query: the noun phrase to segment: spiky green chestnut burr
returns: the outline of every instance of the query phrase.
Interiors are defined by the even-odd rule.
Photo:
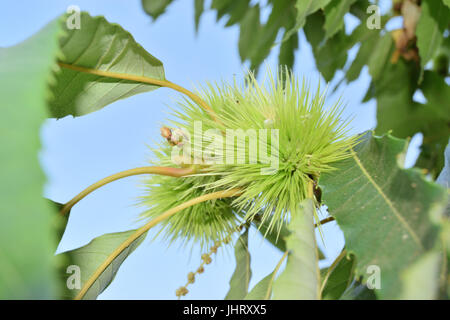
[[[356,144],[356,137],[348,134],[349,121],[341,119],[343,108],[339,102],[325,109],[325,95],[319,89],[311,91],[309,86],[295,78],[289,71],[278,72],[276,79],[269,71],[265,82],[260,86],[252,74],[247,75],[242,85],[236,83],[216,85],[209,84],[198,93],[214,112],[215,117],[211,117],[211,112],[186,99],[182,100],[174,110],[175,120],[171,124],[191,137],[184,147],[188,146],[197,153],[189,159],[200,159],[203,166],[196,175],[176,180],[166,177],[152,177],[147,182],[148,193],[143,199],[143,204],[150,207],[143,213],[143,217],[153,217],[168,208],[203,193],[237,188],[242,190],[242,194],[232,200],[225,199],[207,203],[191,208],[189,213],[176,215],[167,221],[166,232],[173,238],[194,239],[209,242],[219,239],[242,219],[251,221],[256,214],[260,214],[263,221],[270,219],[270,229],[276,226],[280,228],[289,218],[291,208],[298,206],[307,196],[309,184],[316,182],[321,173],[334,170],[333,164],[350,156],[349,150]],[[241,143],[226,136],[231,131],[243,134]],[[160,161],[166,164],[171,161],[171,150],[167,149]],[[197,133],[200,124],[202,135]]]

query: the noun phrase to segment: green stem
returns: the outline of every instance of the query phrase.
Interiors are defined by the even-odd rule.
[[[212,108],[203,100],[199,96],[188,90],[178,85],[167,80],[163,80],[151,78],[143,76],[131,75],[129,74],[112,72],[93,69],[75,65],[67,64],[62,62],[58,62],[58,66],[68,69],[76,71],[100,76],[112,78],[132,81],[170,88],[186,95],[208,112],[214,121],[218,122],[216,115]]]
[[[285,251],[281,259],[280,259],[273,272],[272,275],[269,286],[268,286],[264,300],[269,300],[272,292],[272,285],[279,270],[283,262],[286,258],[288,255],[289,251]]]
[[[322,280],[321,292],[321,296],[322,294],[329,277],[334,269],[337,265],[347,254],[346,250],[344,249],[335,260],[328,269],[323,281]]]
[[[231,189],[231,190],[215,192],[198,197],[185,202],[165,212],[152,220],[137,230],[107,257],[104,261],[94,272],[84,284],[80,291],[75,298],[75,300],[79,300],[83,298],[89,289],[110,264],[127,248],[137,239],[154,226],[186,208],[190,207],[199,203],[211,200],[237,196],[243,192],[238,189]]]
[[[60,212],[63,215],[70,211],[73,206],[89,194],[99,188],[109,183],[117,180],[123,178],[136,175],[147,174],[156,174],[175,177],[180,177],[188,175],[195,173],[195,169],[193,167],[185,168],[179,168],[148,166],[150,167],[141,167],[127,170],[108,176],[93,184],[88,187],[81,192],[68,202],[64,204]]]

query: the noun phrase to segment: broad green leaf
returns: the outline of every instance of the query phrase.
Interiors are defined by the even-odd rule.
[[[378,32],[373,30],[369,30],[368,28],[364,28],[368,30],[367,35],[368,36],[361,40],[361,45],[355,58],[346,73],[346,78],[349,83],[357,79],[359,76],[363,67],[368,63],[377,43],[378,37]]]
[[[229,17],[229,18],[225,26],[228,27],[233,25],[239,22],[245,15],[249,8],[250,2],[250,0],[243,0],[239,1],[233,1],[232,6],[230,6]]]
[[[320,46],[324,38],[324,32],[323,27],[325,19],[323,12],[319,11],[310,15],[306,21],[304,28],[304,32],[307,40],[311,45],[313,49]]]
[[[332,0],[297,0],[295,5],[296,11],[296,21],[295,26],[287,31],[283,37],[283,41],[287,41],[290,37],[305,25],[306,19],[307,17],[320,9],[322,9]]]
[[[355,0],[332,0],[329,4],[325,9],[325,14],[326,18],[324,27],[325,31],[325,37],[330,38],[344,27],[344,15],[349,12],[351,5],[357,1]]]
[[[443,166],[443,152],[450,134],[450,130],[447,124],[450,120],[450,106],[445,102],[449,92],[449,87],[442,78],[436,72],[426,71],[420,88],[428,101],[424,104],[413,101],[413,96],[417,89],[417,81],[419,74],[419,70],[415,62],[406,62],[401,58],[396,64],[389,64],[380,79],[374,83],[374,93],[377,99],[377,124],[376,132],[381,134],[392,130],[392,134],[401,138],[411,137],[420,131],[424,137],[420,156],[415,166],[428,169],[434,178]]]
[[[57,290],[53,255],[56,247],[56,238],[53,233],[52,219],[55,213],[51,204],[42,197],[43,189],[46,180],[37,158],[42,145],[39,140],[41,124],[48,116],[45,101],[48,95],[47,85],[51,80],[51,70],[58,50],[57,41],[60,30],[57,21],[53,21],[37,33],[26,40],[14,46],[0,49],[0,112],[0,143],[1,147],[0,158],[0,299],[54,299],[57,295]]]
[[[54,258],[57,269],[58,280],[57,283],[59,287],[59,292],[58,299],[67,299],[72,297],[72,293],[67,284],[67,280],[68,276],[67,271],[68,266],[74,265],[74,258],[73,251],[66,251],[66,252],[55,255]],[[49,200],[50,204],[54,207],[55,212],[52,223],[53,228],[53,232],[58,240],[60,242],[65,232],[68,221],[70,215],[70,211],[63,215],[59,212],[63,206],[62,204]],[[56,247],[53,249],[56,251]]]
[[[450,86],[446,83],[445,79],[436,72],[425,70],[420,89],[424,95],[427,101],[424,107],[422,106],[423,113],[421,125],[422,124],[421,131],[424,137],[420,156],[415,165],[429,170],[432,176],[436,177],[444,166],[444,151],[450,137],[450,128],[448,124],[450,120],[450,105],[448,102],[450,98]]]
[[[450,0],[443,0],[444,4],[446,4],[450,9]]]
[[[366,23],[366,20],[368,16],[367,9],[371,4],[368,0],[359,0],[352,4],[350,8],[349,12],[360,20],[361,22]]]
[[[381,137],[373,136],[370,131],[359,138],[359,144],[355,147],[351,158],[336,163],[337,172],[322,175],[319,182],[323,192],[322,199],[344,233],[347,251],[354,254],[357,262],[355,271],[357,276],[363,277],[363,281],[367,280],[368,267],[374,265],[381,269],[381,289],[375,291],[378,296],[386,299],[398,297],[401,290],[400,276],[402,272],[424,254],[434,247],[439,230],[438,223],[447,202],[447,191],[435,183],[426,180],[419,170],[401,168],[407,147],[406,141],[387,135]]]
[[[280,29],[289,23],[291,13],[289,9],[293,6],[292,2],[289,0],[280,0],[273,3],[273,8],[266,23],[262,26],[260,31],[255,39],[256,45],[250,54],[251,68],[256,70],[258,67],[270,53]]]
[[[445,162],[444,166],[437,179],[436,182],[445,188],[450,188],[450,139],[445,150]],[[446,216],[450,218],[450,200],[449,198],[449,202],[447,205],[446,212]],[[448,231],[450,231],[450,228],[448,228]],[[450,250],[450,245],[449,247],[449,252]]]
[[[393,135],[401,138],[412,137],[416,132],[420,132],[425,119],[431,115],[431,113],[427,115],[424,108],[419,104],[413,101],[412,97],[415,90],[418,76],[417,71],[414,67],[412,62],[407,63],[400,59],[396,64],[389,64],[384,71],[382,76],[379,81],[375,81],[375,95],[377,99],[377,125],[376,132],[382,134],[392,130]]]
[[[288,253],[289,252],[285,252],[275,268],[274,271],[269,274],[256,284],[250,292],[246,296],[243,300],[269,300],[272,295],[272,289],[275,278]]]
[[[323,44],[325,33],[323,30],[324,18],[323,12],[319,11],[308,17],[304,30],[307,39],[312,46],[317,67],[326,81],[331,81],[333,78],[336,71],[344,67],[347,60],[347,52],[352,46],[349,36],[345,34],[344,30],[341,30]]]
[[[65,22],[60,26],[65,29],[65,35],[60,40],[61,62],[86,68],[138,76],[143,76],[160,80],[165,79],[163,66],[161,62],[142,48],[129,33],[116,24],[111,24],[102,17],[91,17],[88,13],[82,12],[81,17],[80,29],[67,30]],[[155,90],[158,86],[99,76],[65,68],[61,68],[55,75],[56,80],[51,85],[52,97],[49,102],[50,111],[53,117],[60,118],[67,115],[80,116],[97,110],[117,100],[148,91]]]
[[[394,47],[394,43],[392,37],[390,33],[386,33],[378,39],[375,49],[368,62],[369,72],[371,76],[373,81],[377,81],[381,76],[383,72],[386,67],[386,65],[390,64],[389,60],[391,56],[392,51]]]
[[[195,0],[194,5],[194,14],[195,28],[196,32],[198,31],[200,20],[202,14],[204,10],[204,0]]]
[[[326,81],[331,81],[335,75],[336,71],[341,69],[344,67],[348,57],[347,52],[350,46],[349,37],[341,30],[326,42],[323,46],[318,49],[314,50],[317,64],[317,67],[324,77]]]
[[[416,166],[428,169],[433,176],[437,175],[443,165],[443,152],[450,134],[450,130],[447,124],[450,119],[450,106],[445,102],[448,95],[450,97],[449,87],[442,78],[436,72],[426,71],[420,88],[428,100],[424,105],[413,101],[413,95],[418,87],[417,82],[419,75],[419,70],[415,62],[406,62],[401,58],[396,64],[389,64],[378,81],[373,82],[373,93],[377,99],[377,124],[376,132],[381,134],[392,130],[392,134],[401,138],[411,137],[420,131],[424,136],[421,153]]]
[[[322,299],[327,300],[332,300],[339,299],[348,287],[350,286],[354,279],[354,272],[355,260],[352,255],[348,256],[347,255],[346,251],[343,251],[339,257],[338,255],[339,260],[334,263],[327,271],[324,281],[324,286],[322,290]]]
[[[155,20],[162,14],[164,13],[167,7],[171,4],[173,0],[142,0],[142,6],[145,12],[148,14]]]
[[[428,104],[433,110],[436,115],[446,121],[450,121],[450,104],[448,103],[450,100],[450,85],[446,83],[445,78],[441,76],[436,72],[426,70],[424,73],[423,81],[421,84],[420,88],[426,99]]]
[[[65,298],[74,298],[80,291],[80,290],[102,264],[107,263],[107,267],[104,270],[96,279],[82,298],[88,300],[96,299],[108,286],[114,278],[124,260],[138,247],[145,238],[147,234],[146,232],[135,240],[112,261],[106,261],[109,255],[114,251],[137,230],[131,230],[126,232],[112,233],[103,235],[94,239],[88,244],[82,247],[62,254],[69,254],[71,258],[71,265],[66,265],[66,282],[70,296]],[[76,278],[79,274],[80,278]]]
[[[278,59],[279,63],[278,64],[282,66],[287,66],[291,71],[292,69],[294,64],[295,56],[295,52],[298,47],[298,34],[293,34],[288,40],[284,41],[281,45]]]
[[[275,277],[274,272],[272,272],[255,285],[255,287],[245,296],[244,300],[269,300],[271,296],[272,292],[272,288],[273,282]]]
[[[444,167],[438,177],[436,181],[438,183],[444,187],[446,188],[450,188],[450,139],[445,150],[445,163]]]
[[[235,5],[236,1],[232,0],[212,0],[211,7],[211,9],[215,9],[217,12],[217,21],[226,14],[230,12],[232,10],[232,6]]]
[[[252,221],[257,229],[265,239],[269,241],[272,245],[279,249],[281,252],[285,252],[287,250],[286,243],[286,238],[292,233],[288,230],[287,225],[283,224],[279,231],[277,228],[273,228],[269,229],[270,219],[266,219],[263,223],[255,220]],[[324,253],[318,247],[319,260],[325,259]]]
[[[312,199],[306,199],[296,208],[291,210],[291,219],[288,228],[292,233],[286,238],[286,243],[289,253],[285,269],[281,275],[274,282],[273,289],[274,299],[297,300],[308,299],[318,299],[320,292],[320,275],[318,267],[318,253],[314,229],[314,214],[315,208]]]
[[[211,8],[217,10],[217,21],[221,18],[226,15],[228,15],[228,20],[225,26],[228,27],[240,21],[244,16],[250,5],[250,0],[235,1],[231,0],[213,0],[211,4]]]
[[[244,17],[241,22],[240,27],[240,31],[238,44],[239,54],[242,61],[248,59],[253,51],[257,44],[254,39],[258,37],[261,28],[260,21],[260,9],[258,4],[249,9]]]
[[[445,268],[442,273],[440,297],[447,300],[450,298],[450,221],[448,217],[450,217],[449,211],[449,207],[447,207],[447,214],[446,218],[443,223],[442,232],[441,231],[442,244],[444,251],[443,261],[445,264]]]
[[[354,281],[350,287],[346,290],[340,298],[339,300],[376,300],[376,296],[374,292],[374,290],[370,289],[365,285],[357,281]]]
[[[444,5],[441,1],[431,0],[423,0],[421,3],[421,14],[418,22],[416,31],[417,41],[417,46],[419,50],[421,68],[423,69],[427,62],[432,59],[442,43],[444,30],[446,29],[450,20],[450,9]]]
[[[248,292],[250,279],[251,279],[250,254],[248,248],[248,229],[246,229],[244,233],[239,237],[235,245],[236,268],[234,272],[230,281],[230,289],[225,298],[227,300],[240,300],[244,299]]]
[[[438,298],[439,287],[440,269],[442,257],[442,253],[434,249],[433,251],[429,252],[424,255],[405,270],[401,276],[402,284],[402,291],[399,299],[404,300],[432,300]]]

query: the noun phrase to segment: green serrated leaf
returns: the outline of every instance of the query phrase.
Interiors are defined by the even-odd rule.
[[[252,272],[250,266],[250,254],[248,248],[248,229],[246,229],[244,233],[239,237],[235,245],[236,268],[230,280],[230,289],[225,298],[225,300],[239,300],[243,299],[247,296]]]
[[[269,241],[272,245],[279,249],[281,252],[285,252],[287,250],[286,243],[286,239],[291,233],[284,223],[280,229],[280,230],[273,228],[269,229],[270,219],[266,219],[263,223],[255,220],[252,221],[257,229],[265,239]],[[319,260],[325,259],[324,253],[318,247]]]
[[[376,300],[376,296],[374,292],[374,290],[368,289],[366,285],[359,283],[361,282],[354,281],[350,287],[346,290],[340,298],[339,300]]]
[[[291,233],[286,240],[286,244],[289,251],[289,254],[285,269],[281,275],[276,279],[273,285],[273,289],[274,299],[296,300],[309,299],[318,299],[320,292],[320,273],[318,267],[318,253],[314,230],[314,214],[315,208],[312,199],[305,199],[297,208],[291,210],[291,220],[288,227]]]
[[[447,27],[450,20],[450,9],[444,5],[441,1],[429,0],[423,0],[421,4],[421,14],[418,22],[416,31],[417,41],[417,46],[419,50],[421,69],[423,69],[427,62],[431,60],[439,48],[443,40],[444,31]]]
[[[442,255],[439,251],[435,250],[424,255],[405,270],[401,276],[402,286],[402,291],[399,297],[402,300],[433,300],[438,297],[439,285],[440,270]]]
[[[295,5],[296,11],[296,21],[295,26],[287,31],[284,36],[282,42],[286,41],[294,34],[305,25],[306,19],[308,16],[314,13],[320,9],[322,9],[332,0],[297,0]]]
[[[288,253],[289,252],[285,252],[275,268],[274,271],[269,274],[256,284],[252,290],[248,293],[244,300],[269,300],[272,295],[272,289],[275,278],[278,272]]]
[[[107,261],[108,256],[137,230],[132,230],[123,232],[106,234],[94,239],[88,244],[80,248],[63,253],[71,256],[70,265],[65,266],[66,273],[65,275],[69,296],[64,298],[74,298],[79,294],[80,290],[93,275],[101,264],[106,264],[106,268],[95,280],[83,296],[83,300],[91,300],[95,299],[107,288],[114,278],[120,267],[126,258],[140,245],[147,235],[147,232],[144,233],[133,242],[115,258],[111,261]]]
[[[443,265],[441,275],[441,279],[440,298],[448,300],[450,297],[450,220],[447,218],[450,217],[449,205],[447,208],[447,213],[446,218],[443,222],[442,230],[441,235],[443,251],[443,260],[442,258]]]
[[[450,188],[450,139],[445,150],[445,164],[436,181],[438,183],[444,187],[446,188]]]
[[[324,32],[323,27],[325,20],[323,12],[318,11],[308,17],[304,30],[307,39],[312,46],[317,67],[326,81],[331,81],[333,78],[336,71],[344,67],[347,60],[347,52],[352,46],[349,38],[343,30],[340,31],[324,43],[325,32]]]
[[[165,79],[163,66],[161,62],[142,48],[129,33],[116,24],[111,24],[102,17],[91,17],[87,12],[82,12],[80,19],[80,29],[67,30],[65,21],[61,26],[67,34],[60,39],[60,47],[62,55],[61,62],[72,65],[99,70],[131,75],[144,76],[160,80]],[[55,81],[51,84],[52,97],[49,102],[50,111],[53,117],[60,118],[68,115],[79,116],[95,111],[115,101],[140,93],[155,90],[158,86],[99,76],[64,68],[55,74]]]
[[[204,0],[195,0],[194,5],[194,13],[195,31],[198,32],[199,25],[201,16],[204,10]]]
[[[417,70],[412,62],[407,63],[403,60],[399,60],[396,64],[389,64],[384,71],[382,76],[379,81],[375,81],[375,95],[377,99],[377,125],[376,132],[382,134],[391,131],[396,136],[401,138],[412,137],[415,133],[420,131],[425,119],[427,119],[431,114],[427,115],[423,106],[413,101],[412,96],[416,89],[417,77]]]
[[[269,300],[272,292],[272,288],[273,282],[275,277],[274,272],[272,272],[255,285],[255,286],[248,294],[244,299],[245,300]]]
[[[374,51],[378,38],[378,32],[367,28],[364,29],[368,30],[367,35],[361,42],[361,45],[355,58],[346,73],[346,78],[348,82],[352,82],[358,78],[364,65],[366,65],[370,59],[371,56]]]
[[[253,39],[257,38],[261,29],[260,20],[260,9],[258,4],[249,9],[241,22],[240,27],[240,32],[238,44],[239,54],[242,62],[243,61],[250,58],[256,44],[255,40]]]
[[[149,15],[155,20],[162,14],[164,13],[166,9],[173,1],[174,0],[142,0],[141,3],[143,8],[145,12]]]
[[[368,62],[369,72],[371,76],[373,81],[377,81],[380,78],[388,64],[390,64],[389,60],[391,56],[392,51],[394,47],[394,43],[392,37],[390,33],[386,33],[379,38],[375,47],[375,50],[371,56]]]
[[[211,9],[215,9],[217,12],[217,22],[221,18],[226,14],[230,12],[234,4],[235,6],[236,2],[237,1],[229,0],[212,0],[211,7]]]
[[[325,300],[332,300],[339,299],[348,287],[350,286],[354,279],[354,273],[355,259],[351,254],[348,258],[345,249],[338,257],[334,264],[328,269],[327,273],[324,277],[324,282],[321,297]]]
[[[436,182],[445,188],[450,188],[450,140],[449,140],[446,148],[445,149],[444,156],[445,162],[444,166],[437,179]],[[450,218],[450,198],[446,210],[446,216]],[[447,232],[450,231],[450,228],[446,228]]]
[[[356,274],[367,280],[367,268],[373,264],[381,269],[381,288],[375,291],[380,298],[397,298],[401,289],[400,274],[423,254],[434,247],[439,229],[436,222],[443,213],[447,200],[447,193],[442,187],[429,181],[416,169],[402,169],[399,165],[400,159],[404,157],[407,145],[406,141],[387,135],[381,137],[373,136],[371,132],[366,132],[360,139],[352,154],[352,158],[336,163],[337,171],[332,174],[324,174],[319,180],[323,193],[322,198],[344,233],[348,253],[354,253],[357,261]]]
[[[1,100],[0,109],[1,113],[0,120],[0,179],[1,183],[0,190],[0,299],[54,299],[57,295],[57,289],[53,256],[56,246],[56,239],[53,234],[52,220],[54,215],[54,208],[42,197],[43,189],[46,180],[38,159],[38,153],[42,148],[39,140],[41,125],[47,117],[46,99],[48,95],[47,86],[51,78],[51,70],[54,63],[54,58],[58,51],[57,41],[60,30],[57,21],[53,21],[37,33],[26,40],[14,46],[0,49],[0,94]]]
[[[288,0],[282,0],[274,2],[272,10],[266,23],[262,26],[260,31],[257,35],[257,39],[254,39],[255,45],[250,55],[251,67],[249,68],[257,70],[260,65],[269,54],[275,42],[277,36],[280,30],[286,23],[287,17],[287,13],[289,12],[289,8],[293,4]]]
[[[344,27],[344,15],[349,12],[350,8],[357,0],[332,0],[325,8],[325,23],[324,27],[325,31],[325,37],[330,38]]]
[[[295,51],[298,47],[298,34],[294,34],[286,41],[281,44],[278,60],[278,64],[281,66],[287,66],[290,70],[292,69],[294,65],[295,55]]]
[[[349,12],[356,17],[361,20],[361,22],[365,23],[368,16],[367,12],[367,8],[372,4],[367,0],[359,0],[352,4],[350,8]]]
[[[436,72],[425,70],[423,79],[420,88],[426,99],[428,104],[433,109],[437,116],[450,122],[450,103],[448,103],[450,100],[450,85],[446,83],[445,78],[441,76]]]
[[[317,67],[327,82],[332,80],[337,70],[342,69],[345,65],[348,57],[347,52],[350,46],[349,38],[342,30],[337,33],[330,39],[321,47],[315,50],[314,49]]]
[[[250,0],[242,0],[240,1],[234,1],[229,12],[228,11],[229,17],[229,18],[225,26],[228,27],[233,25],[239,22],[245,15],[249,8]]]
[[[389,64],[383,73],[383,77],[373,83],[374,93],[377,99],[377,125],[376,132],[381,134],[392,130],[392,134],[401,138],[411,137],[420,131],[424,136],[424,142],[421,147],[421,153],[416,165],[422,168],[426,168],[435,177],[443,165],[443,152],[450,133],[450,129],[447,124],[450,119],[450,107],[445,101],[449,93],[449,87],[442,78],[434,72],[426,71],[420,88],[428,101],[424,104],[418,103],[413,100],[413,95],[418,88],[417,81],[420,72],[415,62],[406,62],[402,58],[395,64]]]

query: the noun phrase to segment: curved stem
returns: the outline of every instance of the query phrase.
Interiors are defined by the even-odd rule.
[[[331,273],[337,265],[347,254],[346,250],[344,249],[338,256],[328,269],[325,277],[323,281],[322,280],[322,285],[320,291],[320,295],[322,296],[323,291],[325,287],[329,277],[331,274]]]
[[[271,280],[266,293],[264,300],[269,300],[272,292],[272,285],[275,279],[276,275],[282,264],[288,255],[289,251],[285,251],[282,257],[276,266],[272,274]]]
[[[176,213],[184,209],[199,203],[215,199],[226,198],[240,195],[242,191],[238,189],[230,189],[232,190],[214,192],[192,199],[169,210],[149,222],[140,228],[111,253],[106,259],[95,271],[89,278],[75,298],[76,301],[82,299],[89,289],[103,272],[114,260],[118,256],[137,239],[154,226],[170,217]]]
[[[88,68],[83,67],[75,65],[67,64],[62,62],[58,62],[58,66],[68,69],[80,72],[101,76],[132,81],[170,88],[186,95],[203,108],[208,112],[213,120],[217,122],[216,114],[208,104],[197,95],[190,91],[178,85],[167,80],[163,80],[151,78],[143,76],[132,75],[123,73],[119,73]]]
[[[321,220],[320,221],[319,223],[315,223],[315,227],[317,227],[327,223],[335,220],[335,218],[331,216],[326,218],[325,218]]]
[[[119,179],[135,175],[148,174],[156,174],[175,177],[180,177],[188,175],[195,173],[195,169],[193,167],[185,168],[158,167],[155,166],[150,166],[146,167],[141,167],[127,170],[114,174],[102,179],[85,189],[72,199],[63,206],[60,212],[63,215],[70,211],[73,206],[89,194],[99,188],[109,183]]]

